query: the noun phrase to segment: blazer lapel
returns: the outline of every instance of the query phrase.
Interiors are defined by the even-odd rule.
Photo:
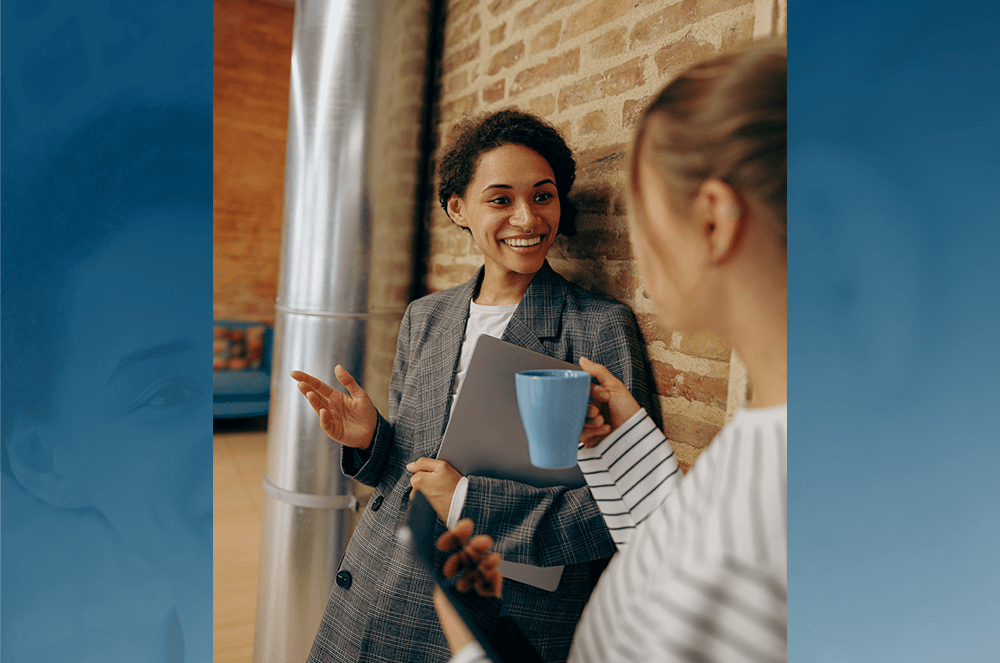
[[[432,313],[434,320],[428,326],[430,330],[421,354],[420,365],[420,383],[422,393],[429,395],[423,401],[430,404],[425,411],[425,430],[430,432],[434,447],[425,454],[432,457],[436,454],[446,426],[451,403],[454,376],[463,340],[469,312],[469,303],[483,273],[481,266],[473,278],[454,292],[443,305]]]
[[[503,340],[540,353],[548,354],[539,339],[557,337],[560,332],[565,295],[563,283],[546,261],[532,281],[502,336]]]

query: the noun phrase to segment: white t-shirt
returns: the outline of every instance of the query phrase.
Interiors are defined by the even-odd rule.
[[[470,310],[457,370],[454,379],[454,386],[451,407],[453,411],[470,364],[472,355],[479,336],[484,335],[501,338],[518,305],[482,306],[470,300]],[[447,523],[448,528],[454,527],[459,519],[464,504],[469,481],[463,476],[456,487],[451,501]]]

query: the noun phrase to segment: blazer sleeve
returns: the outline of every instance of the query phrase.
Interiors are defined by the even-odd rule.
[[[540,489],[516,481],[469,476],[469,484],[462,516],[474,520],[476,532],[488,533],[494,540],[494,548],[507,560],[539,566],[552,566],[581,563],[611,557],[617,549],[590,489],[585,486],[573,489],[558,487]],[[625,384],[643,407],[651,407],[651,388],[643,344],[633,313],[623,305],[616,305],[604,313],[594,326],[593,342],[583,355],[605,366]]]
[[[367,450],[361,450],[342,447],[341,454],[341,468],[344,474],[366,485],[374,487],[379,483],[386,458],[394,440],[394,431],[408,362],[411,315],[411,304],[404,312],[397,340],[397,349],[390,381],[388,399],[388,420],[378,413],[376,428],[372,444]]]

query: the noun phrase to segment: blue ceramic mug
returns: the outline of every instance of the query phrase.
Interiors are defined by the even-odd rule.
[[[590,397],[591,376],[584,371],[568,370],[532,370],[516,373],[515,380],[519,411],[529,446],[529,454],[532,465],[544,468],[567,468],[576,465],[578,444],[585,420]]]

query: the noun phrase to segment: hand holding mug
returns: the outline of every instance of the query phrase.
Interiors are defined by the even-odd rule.
[[[588,447],[596,446],[606,435],[626,421],[639,410],[640,406],[622,382],[603,366],[584,358],[580,358],[580,367],[599,381],[599,385],[592,384],[590,388],[591,401],[587,414],[588,418],[580,438],[581,442]],[[601,414],[599,409],[602,404],[606,406],[608,420]]]

